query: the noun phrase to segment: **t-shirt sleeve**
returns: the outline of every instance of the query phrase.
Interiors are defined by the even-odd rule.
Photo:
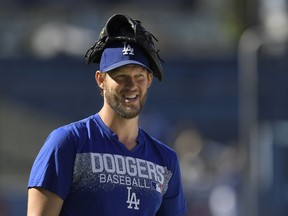
[[[66,130],[62,128],[58,128],[51,133],[47,138],[44,144],[36,158],[32,167],[28,184],[28,188],[35,187],[41,187],[60,196],[64,200],[67,196],[69,192],[72,182],[73,171],[75,156],[75,150],[73,138],[71,136]]]
[[[181,175],[179,163],[177,156],[176,156],[173,173],[169,183],[168,188],[166,192],[163,197],[161,206],[156,215],[159,216],[180,216],[184,215],[187,211],[187,207],[182,187]]]

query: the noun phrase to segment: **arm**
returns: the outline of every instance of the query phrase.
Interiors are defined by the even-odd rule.
[[[30,188],[28,191],[28,201],[27,216],[58,216],[60,213],[63,204],[63,200],[57,195],[56,194],[42,188]]]

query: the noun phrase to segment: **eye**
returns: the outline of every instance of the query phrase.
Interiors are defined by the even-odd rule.
[[[122,74],[118,74],[118,75],[114,77],[119,78],[124,78],[126,76]]]
[[[144,79],[145,78],[144,74],[140,73],[142,74],[137,74],[136,77],[138,79]]]
[[[116,75],[112,78],[119,80],[123,80],[127,77],[123,74],[118,74]]]

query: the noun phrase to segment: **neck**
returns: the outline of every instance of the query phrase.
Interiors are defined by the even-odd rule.
[[[134,118],[130,119],[125,119],[121,117],[113,111],[114,112],[110,112],[102,108],[99,112],[99,115],[106,126],[110,128],[113,132],[117,134],[118,138],[119,141],[125,145],[128,150],[132,150],[137,144],[138,130],[138,116]]]

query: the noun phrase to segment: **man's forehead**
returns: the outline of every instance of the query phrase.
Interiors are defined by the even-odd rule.
[[[148,74],[148,70],[146,68],[139,65],[133,64],[127,64],[129,65],[125,65],[114,69],[108,72],[109,74],[124,73],[129,74],[135,72],[143,73],[147,72]]]

